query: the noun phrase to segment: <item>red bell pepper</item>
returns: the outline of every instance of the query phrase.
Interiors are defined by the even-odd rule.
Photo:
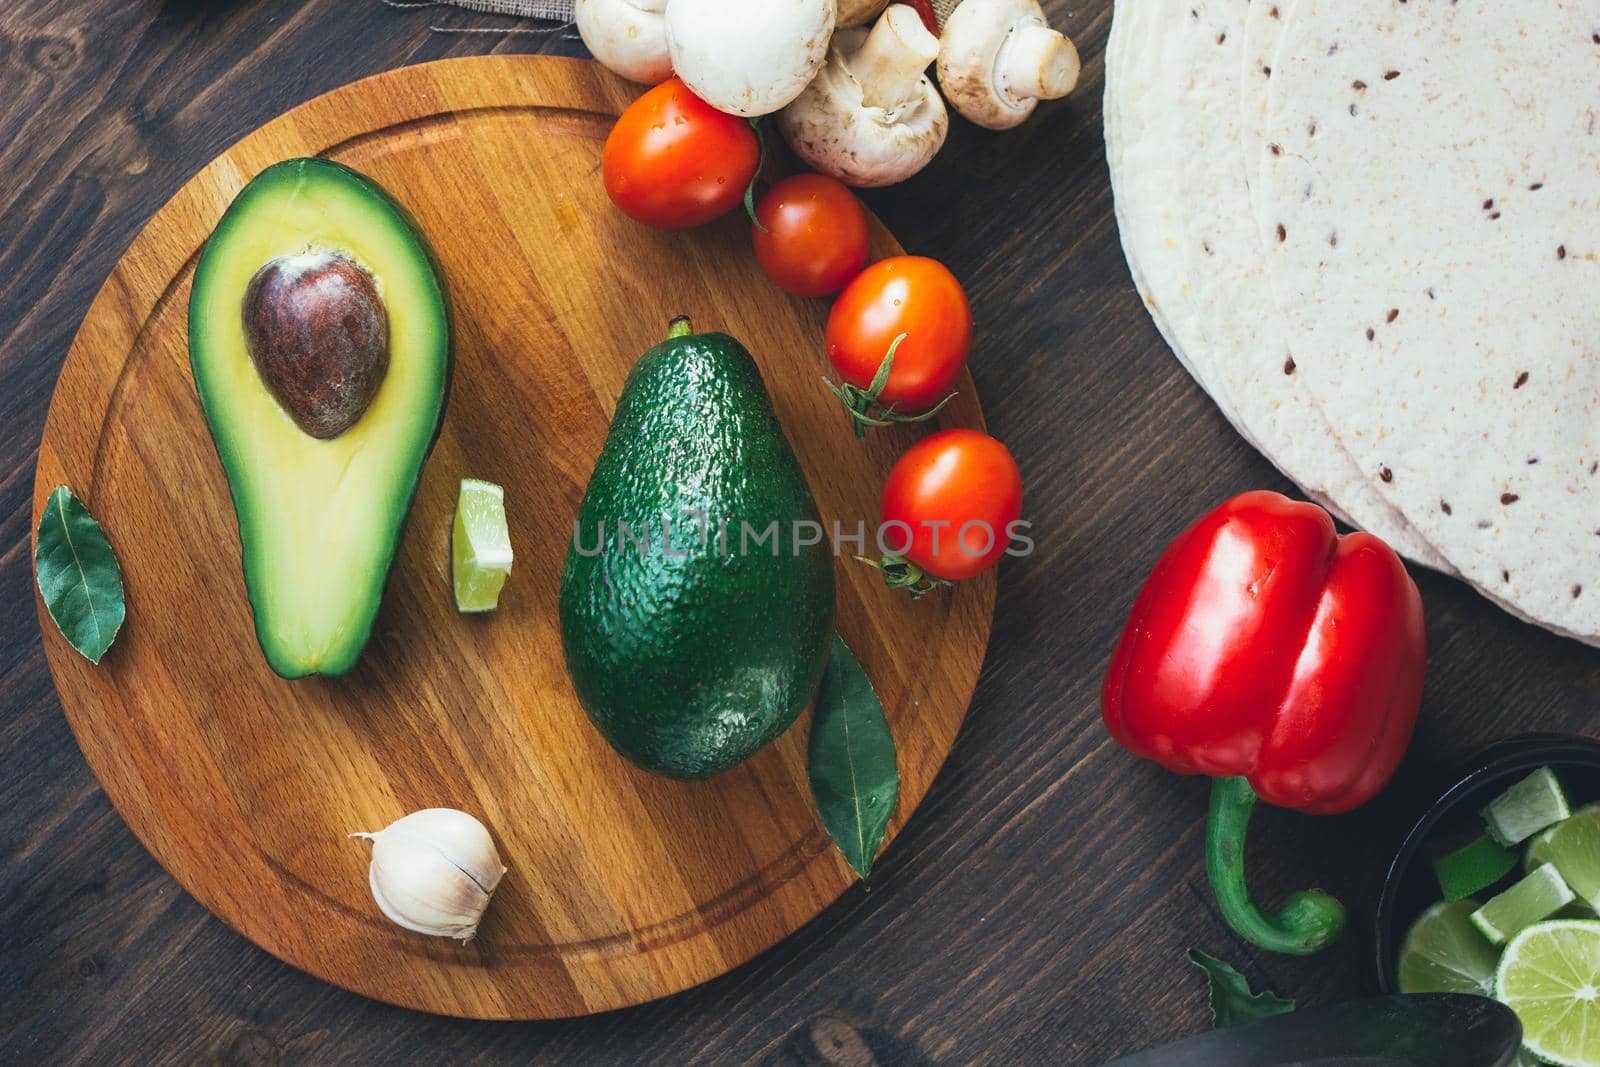
[[[1394,551],[1370,533],[1339,535],[1324,509],[1265,490],[1236,496],[1199,520],[1171,544],[1145,583],[1114,653],[1102,690],[1102,715],[1112,736],[1126,748],[1180,773],[1214,776],[1207,835],[1207,873],[1224,918],[1239,935],[1268,950],[1307,955],[1333,943],[1344,926],[1344,909],[1334,898],[1316,891],[1294,893],[1277,915],[1262,914],[1250,901],[1243,870],[1245,836],[1255,799],[1313,814],[1345,812],[1369,800],[1392,776],[1410,739],[1421,697],[1426,652],[1422,605],[1418,591]]]

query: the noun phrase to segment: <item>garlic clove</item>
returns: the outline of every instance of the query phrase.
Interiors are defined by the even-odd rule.
[[[376,840],[369,878],[374,897],[384,914],[399,925],[420,933],[464,939],[472,937],[490,896],[462,870],[447,860],[438,850],[426,844],[402,837],[384,836]]]
[[[480,920],[506,870],[486,828],[474,817],[453,809],[436,808],[413,812],[376,833],[358,833],[350,835],[374,842],[368,880],[376,903],[386,917],[405,929],[424,934],[467,940],[475,935]]]
[[[462,811],[446,808],[430,808],[411,813],[387,827],[383,834],[414,839],[436,847],[448,860],[466,873],[487,893],[492,893],[506,870],[501,861],[488,829],[477,819]]]

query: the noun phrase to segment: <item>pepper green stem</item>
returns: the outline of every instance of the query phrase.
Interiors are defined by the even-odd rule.
[[[693,333],[691,321],[688,316],[678,316],[670,321],[667,336],[668,340],[689,336]]]
[[[1345,909],[1335,898],[1316,890],[1293,892],[1277,914],[1264,914],[1251,901],[1243,870],[1247,829],[1258,797],[1244,777],[1226,777],[1213,780],[1206,839],[1207,871],[1214,895],[1224,920],[1237,934],[1258,947],[1281,954],[1310,955],[1328,947],[1342,934],[1346,919]]]

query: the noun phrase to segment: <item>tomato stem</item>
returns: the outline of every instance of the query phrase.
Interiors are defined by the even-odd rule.
[[[754,227],[761,233],[769,233],[768,228],[762,224],[756,214],[755,201],[755,188],[764,168],[766,160],[766,150],[764,130],[761,124],[761,117],[747,119],[756,138],[758,147],[758,157],[757,164],[746,186],[743,200],[745,209]]]
[[[1269,951],[1292,955],[1308,955],[1321,951],[1338,939],[1346,923],[1345,909],[1335,898],[1316,890],[1293,892],[1277,914],[1265,914],[1251,902],[1244,871],[1244,858],[1247,829],[1258,796],[1244,777],[1221,777],[1213,780],[1206,837],[1206,860],[1209,880],[1224,921],[1238,934],[1251,943]]]
[[[897,349],[908,335],[902,332],[894,339],[868,387],[863,389],[848,382],[835,385],[825,377],[824,382],[841,401],[853,419],[855,436],[862,439],[868,426],[886,426],[898,423],[913,423],[926,421],[936,416],[957,394],[953,391],[928,410],[913,414],[899,412],[895,403],[883,405],[879,398],[888,381]]]
[[[886,555],[880,561],[857,555],[857,560],[879,570],[883,575],[885,583],[890,589],[905,589],[913,600],[918,600],[924,595],[939,588],[953,586],[953,582],[930,574],[911,561],[899,556]]]

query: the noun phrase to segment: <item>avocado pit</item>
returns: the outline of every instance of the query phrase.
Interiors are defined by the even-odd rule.
[[[376,395],[389,365],[388,314],[370,274],[348,257],[328,252],[308,252],[271,259],[252,276],[241,303],[247,351],[264,383],[301,430],[315,438],[329,440],[345,432],[361,418]]]

